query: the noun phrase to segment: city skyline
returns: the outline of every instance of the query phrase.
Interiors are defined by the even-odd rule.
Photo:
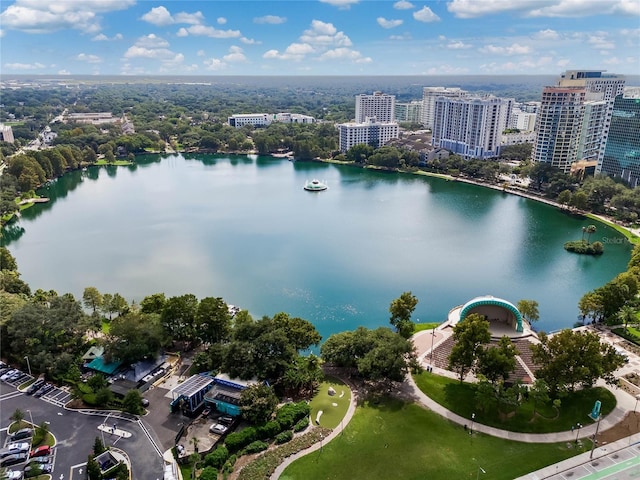
[[[353,0],[208,1],[64,0],[48,5],[38,0],[4,1],[0,14],[1,74],[110,75],[384,75],[478,75],[555,74],[566,69],[602,69],[632,76],[640,73],[640,2],[629,0],[511,0],[387,1]]]

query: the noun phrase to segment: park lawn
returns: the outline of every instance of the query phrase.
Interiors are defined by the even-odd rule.
[[[311,411],[310,414],[311,421],[316,425],[316,419],[319,411],[323,412],[319,420],[319,424],[323,427],[332,429],[338,426],[348,410],[352,393],[348,385],[337,379],[332,377],[326,377],[320,386],[317,393],[310,402]],[[336,391],[336,395],[331,396],[327,393],[330,386]]]
[[[607,389],[598,387],[576,391],[561,399],[561,405],[558,411],[550,405],[537,405],[535,421],[532,421],[534,405],[532,401],[524,402],[513,416],[509,418],[500,418],[494,407],[486,412],[477,410],[474,385],[469,383],[461,383],[457,380],[425,372],[413,376],[416,383],[421,390],[433,400],[459,415],[470,419],[475,412],[475,421],[482,424],[510,431],[529,433],[544,433],[566,431],[578,422],[584,425],[594,423],[589,415],[597,399],[601,401],[601,413],[605,416],[615,408],[616,403],[615,396]]]
[[[636,245],[640,243],[640,238],[625,228],[616,224],[600,218],[595,215],[590,213],[586,213],[585,216],[586,217],[602,223],[614,229],[626,237],[628,241],[632,244]]]
[[[441,323],[433,322],[431,323],[415,323],[413,332],[414,334],[420,332],[420,331],[429,330],[435,329]]]
[[[485,478],[509,480],[580,453],[564,444],[536,444],[516,442],[476,433],[472,436],[463,428],[418,405],[386,398],[376,404],[366,402],[358,407],[354,416],[343,432],[322,448],[294,462],[280,475],[280,480],[400,479],[405,480],[419,479],[444,480],[475,478],[480,465],[486,472]]]
[[[103,320],[101,324],[101,329],[102,333],[106,334],[107,336],[110,332],[110,322],[105,320]]]
[[[128,166],[133,165],[133,162],[131,162],[127,160],[116,160],[112,162],[109,162],[104,159],[100,159],[95,162],[94,165],[99,166]]]

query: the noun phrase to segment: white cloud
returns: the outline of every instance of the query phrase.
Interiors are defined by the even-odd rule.
[[[429,7],[425,6],[420,10],[413,13],[413,18],[418,21],[428,23],[433,22],[440,21],[440,17],[437,16]]]
[[[425,73],[429,75],[457,74],[464,74],[469,73],[469,69],[465,67],[456,67],[448,64],[444,64],[438,66],[429,68]]]
[[[609,50],[615,48],[615,43],[609,38],[607,32],[597,32],[594,34],[589,36],[587,42],[595,48],[600,49]]]
[[[218,17],[216,21],[219,25],[223,25],[227,23],[227,19],[224,17]]]
[[[223,57],[223,60],[227,62],[243,62],[247,60],[246,56],[245,56],[241,47],[237,46],[231,46],[229,49],[229,53]]]
[[[284,17],[273,15],[265,15],[265,16],[253,18],[253,22],[257,24],[282,24],[286,22],[287,21],[286,17]]]
[[[88,2],[84,0],[66,0],[62,2],[46,2],[38,0],[16,0],[16,2],[5,9],[0,15],[0,22],[4,29],[24,31],[30,33],[44,33],[67,29],[73,29],[88,33],[96,33],[101,30],[99,14],[117,10],[125,9],[135,4],[135,0],[99,0]]]
[[[402,10],[415,8],[413,4],[410,2],[406,0],[400,0],[396,2],[395,2],[393,6],[394,9]]]
[[[102,59],[98,56],[91,54],[79,53],[75,58],[80,61],[84,61],[90,63],[101,63]]]
[[[240,40],[243,43],[249,45],[257,44],[261,44],[261,42],[254,39],[249,38],[245,37],[241,37]]]
[[[405,33],[401,35],[390,35],[389,38],[390,40],[397,41],[411,40],[413,38],[412,37],[409,33]]]
[[[201,49],[197,51],[196,55],[199,56],[205,56],[205,51]]]
[[[352,61],[356,63],[368,63],[372,62],[372,59],[368,57],[363,57],[361,53],[355,50],[343,47],[339,47],[325,52],[318,58],[321,60],[343,60]]]
[[[473,46],[469,44],[465,44],[464,42],[460,41],[451,41],[450,43],[446,45],[446,48],[451,49],[465,49],[470,48]]]
[[[184,12],[177,13],[173,17],[167,8],[163,6],[155,7],[141,17],[142,20],[157,26],[165,26],[178,23],[191,24],[199,24],[203,22],[204,18],[203,14],[199,11],[192,14]]]
[[[65,69],[62,69],[57,72],[58,75],[71,75],[71,72]]]
[[[213,58],[206,60],[203,62],[209,71],[210,70],[215,70],[213,71],[221,70],[227,67],[227,65],[221,60],[216,58]]]
[[[154,25],[159,26],[163,26],[173,24],[174,21],[169,11],[163,5],[158,7],[152,8],[149,12],[145,13],[141,18],[145,21]]]
[[[45,68],[45,65],[37,62],[32,64],[20,63],[8,63],[4,64],[4,67],[11,70],[33,70]]]
[[[544,57],[529,58],[520,62],[507,62],[503,63],[493,62],[480,65],[480,69],[488,73],[499,73],[503,72],[524,73],[533,73],[538,69],[547,67],[552,64],[552,58],[548,56],[542,56]]]
[[[220,30],[210,26],[200,25],[194,25],[184,28],[180,28],[176,34],[180,37],[185,37],[189,35],[200,36],[206,36],[212,38],[236,38],[241,37],[241,32],[237,30]]]
[[[342,32],[338,32],[333,24],[314,19],[311,24],[311,28],[304,31],[300,38],[301,41],[312,45],[341,46],[348,47],[352,45],[351,39]]]
[[[396,27],[400,25],[402,25],[403,21],[399,19],[392,20],[388,20],[382,17],[378,17],[377,19],[377,23],[383,28],[388,29]]]
[[[341,9],[349,9],[352,4],[355,4],[359,2],[359,0],[320,0],[321,3],[326,3],[335,6],[339,7]]]
[[[514,43],[513,45],[504,47],[503,46],[487,45],[478,49],[480,52],[495,55],[504,55],[508,56],[515,55],[522,55],[531,53],[530,47],[521,45]]]
[[[544,40],[556,40],[560,39],[560,35],[554,30],[550,29],[547,29],[539,31],[533,35],[535,39]]]
[[[459,18],[474,18],[486,15],[491,15],[514,11],[522,16],[539,17],[577,17],[616,14],[621,15],[640,15],[640,3],[636,0],[520,0],[516,1],[510,0],[452,0],[447,3],[447,10]]]
[[[559,59],[556,63],[557,66],[563,68],[568,66],[571,62],[569,59]]]
[[[169,42],[162,38],[154,34],[150,34],[145,36],[141,37],[136,41],[136,45],[139,46],[151,48],[161,48],[169,46]]]
[[[91,40],[94,41],[109,41],[122,40],[123,36],[119,33],[116,34],[111,38],[102,33],[100,33],[92,38]]]

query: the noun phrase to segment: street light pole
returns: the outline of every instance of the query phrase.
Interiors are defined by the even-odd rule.
[[[29,360],[27,355],[26,357],[25,355],[24,359],[26,360],[28,369],[29,375],[32,376],[32,373]]]
[[[597,436],[599,428],[601,417],[602,419],[602,415],[599,415],[598,418],[596,429],[596,430],[593,437],[591,453],[590,454],[590,459],[592,459],[595,448],[595,447],[597,440]]]
[[[575,442],[577,445],[578,439],[580,428],[582,428],[582,425],[579,423],[577,423],[577,430]]]
[[[32,426],[35,426],[35,424],[34,424],[31,410],[27,410],[27,411],[29,414]]]
[[[470,435],[472,435],[474,422],[475,417],[475,413],[472,413],[471,420],[471,426],[469,432]]]

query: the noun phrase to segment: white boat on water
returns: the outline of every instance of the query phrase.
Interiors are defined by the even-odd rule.
[[[328,187],[325,183],[315,179],[306,182],[303,188],[308,191],[322,191],[327,189]]]

